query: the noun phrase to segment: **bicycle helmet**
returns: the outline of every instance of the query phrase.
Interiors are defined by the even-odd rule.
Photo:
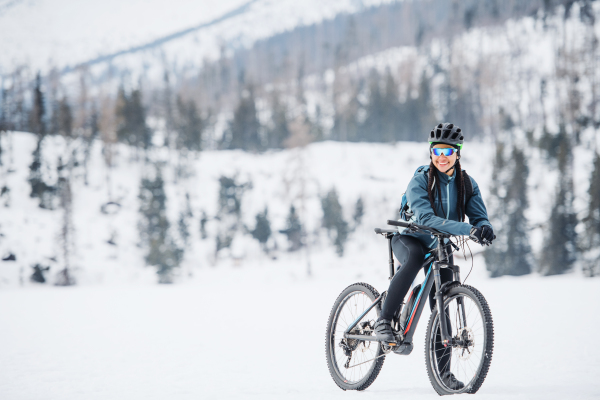
[[[431,131],[429,135],[428,140],[431,146],[441,143],[450,145],[460,150],[463,147],[464,137],[460,128],[451,123],[440,123]]]

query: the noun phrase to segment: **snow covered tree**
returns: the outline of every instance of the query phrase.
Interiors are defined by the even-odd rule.
[[[259,241],[264,252],[267,253],[268,251],[266,244],[271,235],[271,231],[270,222],[268,218],[268,207],[265,207],[264,211],[256,215],[255,220],[256,218],[255,228],[251,231],[252,237]]]
[[[46,112],[45,108],[44,95],[41,88],[41,76],[39,72],[36,76],[35,85],[33,95],[33,106],[30,112],[29,126],[31,130],[31,132],[36,133],[39,137],[43,137],[46,133],[46,129],[45,116]]]
[[[219,231],[216,238],[216,253],[223,249],[231,246],[234,237],[241,225],[241,205],[243,193],[249,186],[249,184],[238,184],[235,178],[221,176],[219,179],[220,186],[218,203],[219,207],[216,218],[219,222]]]
[[[355,205],[355,207],[353,215],[354,225],[354,229],[360,225],[362,221],[362,219],[364,215],[364,203],[362,197],[359,197]]]
[[[190,234],[189,227],[190,224],[189,221],[193,216],[192,210],[191,209],[189,193],[186,193],[185,198],[186,196],[186,203],[185,210],[181,211],[179,215],[178,226],[179,235],[183,243],[185,248],[187,248],[189,241]]]
[[[147,252],[145,258],[146,264],[157,268],[157,273],[159,277],[159,283],[172,283],[174,271],[179,265],[183,256],[183,250],[177,247],[169,232],[170,225],[166,215],[166,203],[167,199],[164,187],[164,183],[160,167],[156,164],[155,169],[155,176],[152,178],[142,178],[140,186],[140,195],[139,193],[141,219],[138,225],[141,242]]]
[[[267,131],[267,147],[272,148],[279,149],[283,148],[286,140],[290,135],[289,124],[286,105],[281,100],[279,95],[276,92],[273,96],[272,105],[272,114],[271,118],[272,122],[272,126]]]
[[[584,220],[585,229],[581,238],[581,248],[585,251],[583,263],[583,271],[586,276],[596,276],[600,275],[600,155],[596,152],[594,160],[593,170],[591,174],[589,190],[589,200],[587,214]]]
[[[207,215],[205,211],[202,211],[201,217],[200,220],[200,235],[203,240],[208,238],[208,235],[206,229],[206,225],[208,221],[208,219]]]
[[[340,203],[336,189],[332,188],[325,197],[321,198],[321,203],[323,212],[322,225],[327,231],[330,238],[333,239],[333,243],[339,256],[343,256],[345,243],[348,237],[349,231],[348,223],[344,220],[342,207]]]
[[[177,129],[178,133],[177,138],[177,148],[195,151],[200,151],[202,147],[202,135],[204,128],[204,124],[195,101],[191,100],[186,102],[178,95],[177,100],[178,120]]]
[[[59,159],[59,173],[63,176],[59,176],[58,189],[60,201],[60,207],[63,211],[62,224],[61,223],[60,239],[62,250],[62,259],[64,266],[62,270],[57,273],[55,285],[60,286],[69,286],[75,284],[70,261],[74,250],[74,242],[75,232],[72,215],[73,213],[73,196],[71,187],[70,174],[68,169]]]
[[[253,88],[242,91],[237,108],[234,111],[233,119],[230,123],[229,127],[223,139],[225,148],[234,149],[241,149],[249,151],[258,151],[263,148],[260,137],[260,131],[261,127],[257,113]]]
[[[29,167],[30,170],[28,180],[31,187],[30,197],[39,199],[39,207],[45,209],[54,209],[54,200],[57,190],[55,186],[47,184],[44,179],[43,170],[43,154],[42,156],[43,137],[38,139],[36,147],[32,153],[33,159]]]
[[[69,138],[73,136],[73,118],[70,105],[65,95],[59,102],[58,107],[58,124],[59,134]]]
[[[123,87],[119,87],[116,106],[117,126],[117,136],[118,140],[143,149],[147,149],[151,146],[152,133],[146,122],[146,112],[142,102],[142,95],[141,90],[137,89],[133,90],[128,96]]]
[[[577,218],[573,208],[573,201],[572,154],[570,138],[564,130],[564,126],[562,126],[557,138],[556,160],[558,165],[559,175],[555,198],[550,217],[547,232],[542,250],[542,256],[540,262],[540,274],[545,275],[552,275],[564,273],[570,269],[576,260],[577,248],[577,236],[575,230]]]
[[[303,245],[302,240],[302,225],[300,221],[299,217],[294,206],[290,205],[290,210],[286,219],[286,227],[278,232],[282,233],[286,235],[289,243],[288,251],[292,252],[300,249]]]
[[[524,214],[529,206],[527,195],[527,187],[528,169],[524,153],[518,147],[513,147],[512,152],[508,160],[504,159],[504,146],[498,143],[492,176],[494,184],[491,188],[492,198],[490,202],[491,208],[491,217],[495,230],[496,238],[493,245],[486,249],[484,256],[486,263],[486,267],[492,277],[507,275],[519,276],[531,273],[533,268],[533,259],[528,234],[528,222]]]

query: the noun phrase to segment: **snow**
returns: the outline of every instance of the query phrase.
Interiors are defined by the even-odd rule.
[[[364,393],[342,392],[331,380],[325,362],[324,333],[331,306],[341,290],[358,280],[372,284],[380,291],[388,289],[386,241],[371,230],[393,216],[403,190],[414,171],[426,158],[419,143],[378,144],[321,142],[305,148],[254,154],[237,151],[207,151],[190,158],[190,178],[175,180],[171,166],[164,171],[171,224],[183,205],[183,193],[189,191],[195,219],[202,208],[211,216],[216,210],[218,176],[238,174],[239,182],[252,181],[253,187],[243,199],[244,222],[252,227],[254,214],[268,204],[273,230],[282,228],[290,203],[301,200],[300,180],[305,182],[303,221],[308,225],[310,247],[297,253],[286,253],[284,236],[275,234],[280,249],[275,259],[262,253],[256,240],[239,234],[232,254],[213,259],[214,238],[203,242],[192,228],[192,243],[174,285],[156,285],[155,269],[143,266],[143,250],[137,247],[137,192],[143,171],[126,146],[119,145],[110,188],[123,205],[117,214],[104,215],[98,211],[109,196],[99,142],[93,146],[88,187],[82,184],[81,169],[74,169],[73,188],[77,253],[73,260],[78,286],[62,288],[28,282],[33,262],[50,263],[50,282],[61,262],[57,241],[61,211],[40,210],[30,197],[26,180],[35,140],[32,134],[11,132],[12,154],[7,150],[4,168],[15,170],[5,176],[10,189],[10,208],[2,207],[0,252],[15,251],[18,262],[0,262],[0,399],[147,398],[325,398],[438,398],[428,381],[423,358],[424,337],[429,313],[425,312],[415,335],[415,349],[409,357],[389,355],[376,382]],[[491,306],[495,327],[495,349],[490,372],[477,397],[543,399],[600,397],[600,352],[592,341],[600,326],[596,308],[600,301],[600,280],[583,278],[579,272],[545,279],[535,274],[519,278],[488,279],[480,249],[474,248],[473,270],[466,282],[482,291]],[[335,184],[347,217],[359,194],[366,201],[364,223],[350,237],[344,258],[338,258],[324,233],[319,231],[319,197]],[[491,145],[469,143],[463,153],[463,165],[478,182],[486,198],[489,188]],[[47,160],[56,160],[67,145],[61,137],[50,137],[43,151]],[[464,278],[472,267],[469,259],[458,259]],[[118,247],[105,244],[112,230],[116,230]],[[584,149],[577,149],[578,163],[590,158]],[[576,192],[582,194],[587,183],[576,179]],[[152,157],[168,159],[170,155],[161,148]],[[531,168],[545,168],[536,158]],[[57,255],[58,263],[47,261]],[[546,211],[535,209],[536,216]]]
[[[197,157],[190,155],[187,160],[163,148],[155,149],[151,156],[168,164],[164,171],[168,218],[174,231],[188,192],[194,216],[190,226],[192,244],[187,251],[180,274],[182,279],[196,270],[221,261],[214,257],[215,235],[219,228],[218,221],[212,219],[218,211],[218,179],[222,176],[236,177],[237,183],[252,183],[242,198],[242,222],[250,228],[254,227],[256,214],[268,207],[274,237],[267,245],[281,249],[287,248],[286,237],[276,231],[283,229],[291,204],[297,208],[308,233],[308,242],[313,250],[328,249],[333,252],[330,241],[320,228],[322,212],[320,198],[333,188],[337,190],[347,221],[351,221],[356,201],[362,196],[365,206],[363,224],[351,236],[348,246],[365,246],[378,240],[370,235],[373,228],[394,217],[406,186],[417,168],[428,161],[426,152],[419,143],[385,144],[323,142],[311,144],[305,150],[295,149],[254,154],[241,151],[204,151]],[[83,185],[83,164],[74,169],[72,181],[75,252],[72,256],[71,263],[80,283],[93,285],[114,282],[121,283],[155,279],[151,271],[144,268],[143,250],[138,247],[139,195],[140,178],[149,172],[142,162],[131,161],[136,152],[124,145],[118,145],[114,168],[109,171],[104,162],[101,143],[97,141],[92,148],[89,164],[88,185]],[[30,188],[27,180],[36,142],[34,134],[12,133],[2,143],[12,140],[13,162],[3,167],[14,172],[5,174],[4,182],[10,189],[7,211],[0,222],[0,255],[16,253],[18,262],[4,264],[0,271],[0,287],[27,284],[31,266],[38,263],[51,266],[50,277],[54,276],[63,262],[59,236],[62,214],[60,209],[52,211],[39,209],[38,200],[29,198]],[[58,157],[67,153],[66,148],[83,150],[78,140],[68,144],[60,137],[47,137],[43,149],[47,183],[52,184],[57,180],[55,171]],[[249,236],[237,233],[230,253],[226,249],[220,257],[226,261],[231,257],[247,262],[263,255],[258,242]],[[482,171],[473,175],[486,194],[488,175],[492,173],[486,157],[472,158],[467,155],[463,158],[463,167],[469,171]],[[210,219],[207,225],[209,239],[201,240],[199,236],[199,218],[203,210]],[[116,214],[106,215],[100,212],[102,205],[110,201],[117,201],[121,206]],[[473,143],[469,145],[472,154],[491,154],[493,147]],[[177,178],[173,172],[180,163],[190,173],[188,178]],[[116,247],[106,243],[115,233]]]
[[[218,57],[222,44],[228,49],[251,45],[254,41],[302,25],[308,25],[330,18],[341,12],[355,12],[367,7],[395,0],[331,0],[325,3],[314,0],[295,1],[291,0],[203,0],[199,1],[183,0],[141,0],[127,1],[109,0],[101,2],[90,0],[69,1],[65,0],[26,0],[0,3],[0,50],[3,56],[0,62],[0,75],[6,74],[26,63],[32,69],[45,71],[52,66],[60,68],[77,65],[93,59],[144,45],[188,29],[199,28],[161,46],[158,51],[149,50],[147,63],[162,66],[165,59],[180,65],[192,62],[198,67],[205,58]],[[142,68],[145,62],[137,55],[122,61],[127,65]]]
[[[438,398],[427,378],[423,354],[425,329],[429,313],[425,310],[415,336],[415,349],[410,356],[389,355],[379,376],[365,392],[343,392],[333,382],[325,365],[324,334],[330,307],[343,288],[356,281],[370,282],[383,292],[387,287],[384,238],[379,243],[362,252],[355,248],[346,259],[328,258],[326,254],[316,254],[313,260],[313,276],[306,278],[304,257],[286,256],[277,261],[263,259],[242,267],[224,266],[199,270],[194,279],[178,285],[157,285],[141,284],[10,289],[0,291],[0,395],[7,399],[159,399],[170,398],[351,399]],[[600,301],[600,281],[572,275],[549,278],[538,277],[487,279],[482,268],[482,260],[476,257],[474,271],[466,282],[476,287],[486,296],[493,314],[495,330],[495,347],[490,372],[477,397],[484,399],[509,398],[530,399],[599,398],[600,386],[597,377],[600,370],[599,351],[593,339],[600,326],[596,308]]]

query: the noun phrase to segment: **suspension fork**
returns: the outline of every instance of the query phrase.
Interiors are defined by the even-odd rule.
[[[451,337],[448,331],[446,316],[444,308],[443,299],[443,295],[441,291],[441,278],[440,273],[441,267],[441,263],[436,261],[433,264],[434,281],[436,286],[436,291],[434,297],[436,301],[436,305],[439,317],[442,343],[446,346],[451,343]]]

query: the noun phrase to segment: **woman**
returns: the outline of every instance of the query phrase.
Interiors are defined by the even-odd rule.
[[[477,183],[462,171],[459,160],[464,138],[460,128],[450,123],[437,125],[429,136],[431,162],[429,166],[420,168],[410,182],[406,191],[407,204],[413,214],[410,221],[422,225],[429,226],[454,235],[466,235],[482,245],[491,243],[494,237],[493,231]],[[392,249],[400,265],[390,284],[381,314],[374,327],[378,340],[392,342],[396,341],[391,328],[391,320],[403,300],[422,265],[426,254],[437,245],[436,240],[427,235],[402,231],[392,238]],[[440,370],[446,370],[445,376],[447,386],[459,389],[465,386],[449,372],[450,355],[437,357]],[[442,283],[452,280],[452,271],[443,268],[440,272]],[[466,191],[465,179],[471,179],[473,193],[468,196]],[[434,289],[430,294],[430,304],[431,310],[435,306]],[[464,222],[467,215],[469,223]]]

